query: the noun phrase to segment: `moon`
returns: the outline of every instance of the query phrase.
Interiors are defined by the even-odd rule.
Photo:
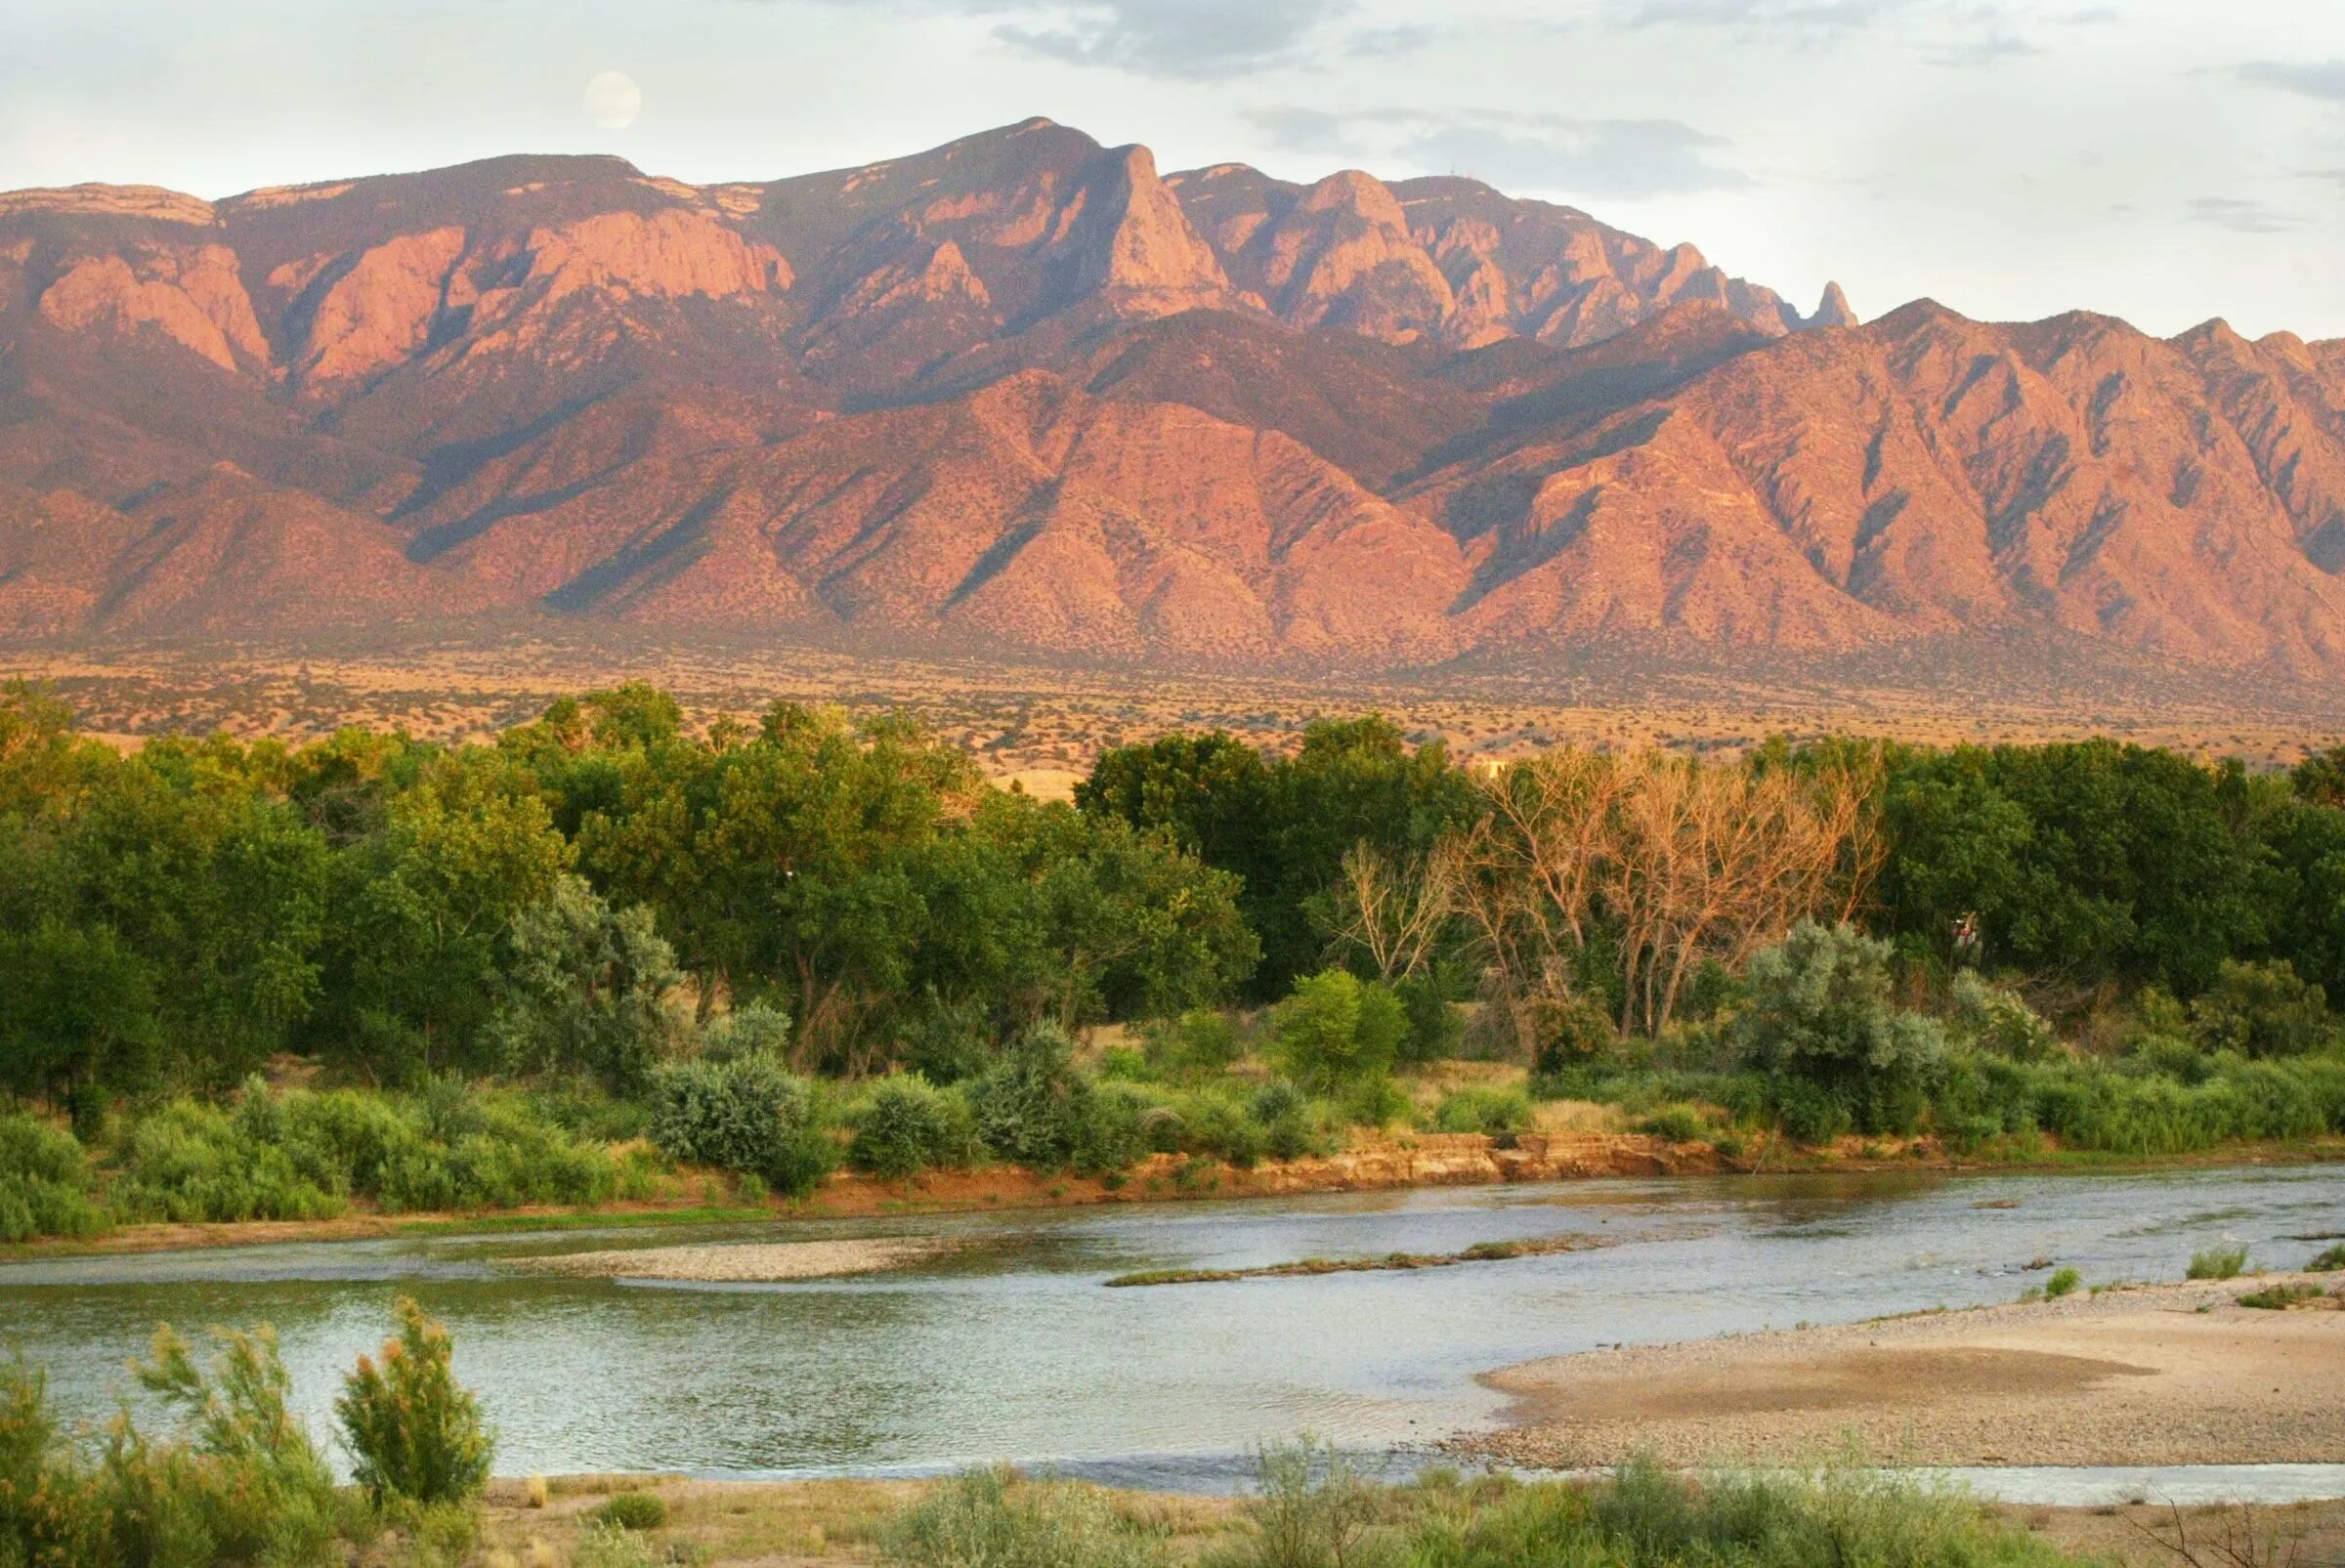
[[[641,111],[643,95],[639,85],[627,74],[618,71],[603,71],[593,76],[586,85],[583,96],[584,106],[595,125],[606,130],[621,130],[633,124]]]

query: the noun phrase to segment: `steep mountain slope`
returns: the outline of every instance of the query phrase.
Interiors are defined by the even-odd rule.
[[[1651,637],[1736,657],[2037,629],[2176,659],[2325,675],[2345,666],[2345,344],[2242,340],[2216,322],[2165,343],[2088,314],[2019,326],[1972,322],[1925,301],[1861,326],[1836,286],[1806,318],[1769,290],[1566,209],[1448,178],[1385,183],[1353,170],[1301,186],[1233,164],[1160,176],[1151,155],[1037,119],[897,160],[767,183],[692,188],[603,157],[522,157],[206,200],[143,187],[0,193],[0,636],[14,639],[365,630],[535,614],[711,631],[1298,667],[1420,667],[1458,657],[1540,660],[1587,641]]]

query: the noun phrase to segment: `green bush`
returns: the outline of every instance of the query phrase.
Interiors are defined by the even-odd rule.
[[[482,1420],[476,1398],[453,1379],[451,1340],[443,1327],[426,1316],[412,1297],[398,1301],[399,1334],[381,1346],[380,1363],[362,1355],[334,1407],[353,1461],[354,1477],[379,1504],[394,1499],[428,1504],[465,1502],[477,1496],[488,1478],[494,1439]]]
[[[90,1237],[108,1229],[112,1217],[97,1200],[85,1151],[71,1133],[37,1118],[20,1113],[0,1113],[0,1242],[17,1243],[39,1237]]]
[[[666,1523],[669,1511],[665,1501],[656,1494],[640,1491],[628,1491],[616,1494],[594,1510],[593,1516],[598,1522],[617,1529],[639,1532],[659,1529]]]
[[[1216,1073],[1236,1062],[1243,1052],[1243,1042],[1236,1024],[1227,1014],[1214,1010],[1198,1009],[1153,1023],[1143,1031],[1143,1046],[1147,1062],[1160,1073]]]
[[[2073,1267],[2065,1266],[2056,1270],[2047,1280],[2043,1290],[2044,1296],[2048,1299],[2058,1299],[2071,1293],[2079,1288],[2082,1282],[2080,1272]]]
[[[1433,1119],[1435,1128],[1442,1132],[1480,1133],[1496,1138],[1510,1138],[1530,1128],[1532,1118],[1528,1096],[1520,1089],[1470,1086],[1446,1095],[1437,1108]]]
[[[112,1198],[127,1217],[186,1221],[325,1218],[344,1212],[353,1198],[365,1198],[392,1211],[497,1208],[538,1203],[588,1205],[607,1201],[618,1189],[621,1168],[606,1149],[576,1140],[520,1092],[433,1082],[413,1096],[351,1089],[275,1095],[256,1080],[247,1083],[234,1113],[193,1101],[175,1101],[134,1122],[119,1151]]]
[[[2079,1561],[1995,1517],[1959,1493],[1934,1491],[1887,1471],[1841,1467],[1811,1475],[1761,1470],[1693,1483],[1649,1464],[1633,1464],[1593,1485],[1549,1483],[1492,1488],[1468,1507],[1439,1507],[1411,1529],[1388,1559],[1393,1568],[1808,1568],[1826,1563],[1903,1568],[2048,1568]]]
[[[1581,991],[1542,1005],[1537,1011],[1538,1031],[1533,1069],[1540,1077],[1550,1077],[1604,1059],[1620,1045],[1620,1036],[1612,1013],[1598,998]],[[1491,1009],[1486,1001],[1485,1014]]]
[[[2037,1061],[2055,1052],[2060,1044],[2052,1027],[2034,1012],[2014,990],[1990,984],[1974,970],[1964,969],[1955,974],[1949,991],[1949,1019],[1956,1033],[1980,1049],[2013,1060]]]
[[[1247,1110],[1254,1124],[1260,1129],[1263,1152],[1273,1159],[1292,1160],[1319,1151],[1319,1135],[1314,1123],[1310,1099],[1299,1086],[1284,1079],[1266,1083],[1255,1092]]]
[[[1428,971],[1399,979],[1392,988],[1401,1005],[1406,1027],[1397,1051],[1398,1063],[1417,1066],[1457,1056],[1464,1038],[1464,1021],[1438,977]]]
[[[179,1100],[135,1123],[121,1151],[114,1196],[126,1215],[146,1219],[217,1222],[262,1219],[312,1219],[335,1216],[347,1208],[349,1173],[299,1158],[299,1153],[213,1106]]]
[[[1637,1130],[1675,1144],[1683,1144],[1706,1141],[1711,1135],[1710,1123],[1697,1107],[1686,1104],[1675,1104],[1662,1108],[1639,1123]]]
[[[2335,1039],[2335,1030],[2322,987],[2299,978],[2286,960],[2253,963],[2226,959],[2220,964],[2214,983],[2191,1004],[2191,1026],[2194,1037],[2208,1050],[2234,1050],[2250,1057],[2295,1056],[2316,1050]]]
[[[2213,1249],[2195,1253],[2188,1266],[2186,1278],[2190,1280],[2227,1280],[2235,1278],[2243,1271],[2247,1258],[2247,1250],[2244,1246],[2228,1249]]]
[[[1268,1027],[1273,1052],[1288,1073],[1307,1089],[1331,1093],[1388,1075],[1409,1026],[1401,1002],[1386,986],[1362,982],[1344,970],[1329,970],[1298,981],[1292,995],[1271,1011]]]
[[[859,1117],[848,1156],[855,1167],[890,1179],[902,1179],[926,1168],[962,1166],[973,1163],[984,1152],[966,1097],[951,1089],[940,1090],[916,1074],[889,1077],[874,1088]]]
[[[1089,1084],[1073,1065],[1073,1042],[1058,1026],[1045,1023],[1031,1028],[968,1087],[968,1099],[983,1145],[1000,1158],[1038,1168],[1060,1168],[1070,1163],[1080,1125],[1088,1107]]]
[[[1815,1129],[1828,1122],[1807,1095],[1817,1090],[1838,1104],[1858,1130],[1869,1133],[1911,1131],[1919,1123],[1945,1069],[1946,1044],[1936,1021],[1897,1009],[1892,1001],[1891,944],[1866,938],[1847,925],[1828,927],[1810,921],[1797,925],[1783,943],[1755,956],[1749,968],[1749,999],[1735,1021],[1735,1038],[1745,1062],[1791,1087],[1799,1118]],[[1784,1120],[1789,1130],[1795,1114],[1787,1107]]]
[[[2345,1243],[2338,1243],[2327,1248],[2307,1262],[2304,1269],[2310,1272],[2329,1272],[2345,1270]]]
[[[1099,1493],[1064,1482],[1019,1482],[1006,1468],[972,1471],[941,1483],[922,1500],[895,1515],[881,1535],[881,1561],[907,1568],[1167,1568],[1172,1559],[1163,1545],[1123,1521]]]
[[[709,1019],[699,1032],[701,1058],[720,1062],[753,1057],[783,1062],[791,1038],[791,1021],[786,1010],[761,1000],[749,1000]]]
[[[2306,1301],[2322,1298],[2327,1293],[2323,1286],[2301,1282],[2287,1282],[2270,1286],[2260,1291],[2244,1293],[2237,1298],[2237,1304],[2248,1308],[2270,1310],[2282,1310]]]
[[[582,1531],[570,1558],[571,1568],[662,1568],[662,1559],[640,1535],[617,1525],[597,1521]]]
[[[798,1197],[810,1192],[831,1164],[832,1148],[821,1130],[813,1089],[767,1056],[751,1055],[717,1061],[700,1060],[662,1065],[653,1076],[652,1138],[671,1159],[758,1175],[776,1190]]]
[[[104,1527],[95,1475],[61,1435],[47,1405],[45,1376],[17,1352],[0,1365],[0,1562],[22,1568],[76,1568],[99,1559]]]

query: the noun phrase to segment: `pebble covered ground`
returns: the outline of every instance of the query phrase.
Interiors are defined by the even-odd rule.
[[[852,1275],[911,1266],[949,1250],[950,1243],[936,1237],[790,1243],[680,1246],[603,1250],[512,1259],[514,1266],[540,1272],[585,1277],[661,1280],[700,1283],[762,1283]]]

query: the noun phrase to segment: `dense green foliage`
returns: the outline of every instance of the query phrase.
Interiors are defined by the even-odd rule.
[[[1330,1148],[1343,1126],[1395,1123],[1509,1138],[1531,1129],[1533,1108],[1506,1089],[1471,1088],[1416,1106],[1394,1077],[1462,1054],[1522,1063],[1541,1092],[1620,1103],[1657,1135],[1737,1148],[1926,1135],[1962,1154],[2024,1155],[2044,1146],[2153,1156],[2345,1133],[2345,1046],[2327,999],[2345,981],[2345,760],[2330,752],[2282,777],[2107,742],[1935,750],[1836,741],[1719,761],[1562,752],[1502,770],[1464,769],[1381,717],[1312,724],[1292,755],[1262,753],[1225,735],[1175,735],[1105,753],[1069,809],[987,786],[968,758],[895,719],[848,720],[789,704],[692,734],[672,698],[633,684],[562,700],[490,743],[448,747],[354,728],[309,745],[161,738],[127,755],[75,735],[62,706],[21,683],[0,691],[0,1242],[94,1234],[121,1221],[324,1218],[359,1203],[394,1211],[599,1203],[660,1189],[677,1163],[738,1173],[737,1192],[801,1195],[840,1162],[892,1181],[987,1160],[1109,1176],[1155,1153],[1245,1164]],[[1077,1039],[1105,1022],[1138,1027],[1095,1060]]]
[[[1076,796],[1087,817],[1120,819],[1141,828],[1165,830],[1208,865],[1239,878],[1239,907],[1260,945],[1261,962],[1252,977],[1251,995],[1258,1000],[1282,996],[1297,978],[1320,967],[1327,899],[1344,855],[1362,841],[1401,857],[1421,855],[1446,832],[1471,821],[1478,809],[1474,788],[1437,742],[1413,748],[1389,720],[1374,717],[1312,724],[1292,758],[1268,758],[1224,734],[1177,735],[1105,753]]]
[[[966,758],[891,720],[862,725],[783,704],[754,733],[727,724],[696,739],[679,731],[671,699],[636,686],[563,701],[490,746],[447,747],[353,730],[309,746],[161,739],[127,756],[72,735],[61,706],[20,684],[0,696],[0,1090],[61,1105],[162,1086],[225,1089],[282,1050],[315,1052],[371,1079],[405,1082],[435,1073],[592,1073],[619,1090],[639,1087],[683,1033],[671,997],[706,1018],[730,1002],[771,998],[798,1021],[799,1066],[883,1065],[940,1017],[972,1035],[978,1056],[1036,1021],[1139,1017],[1218,1001],[1254,968],[1258,943],[1238,913],[1236,880],[1130,824],[986,788]]]
[[[211,1365],[199,1365],[187,1342],[166,1328],[157,1331],[150,1359],[134,1369],[138,1383],[175,1419],[172,1430],[159,1435],[143,1431],[126,1413],[109,1424],[95,1452],[62,1436],[46,1407],[42,1375],[20,1359],[0,1368],[0,1560],[32,1568],[75,1568],[98,1561],[129,1568],[293,1568],[328,1561],[343,1517],[325,1462],[290,1404],[290,1386],[270,1331],[223,1335]]]
[[[73,1437],[62,1432],[47,1405],[44,1374],[19,1357],[0,1365],[0,1563],[13,1568],[78,1568],[98,1562],[124,1568],[320,1568],[329,1563],[388,1560],[372,1552],[352,1556],[395,1525],[414,1549],[398,1560],[421,1564],[461,1560],[478,1533],[471,1505],[487,1477],[490,1446],[473,1395],[453,1381],[448,1336],[408,1300],[400,1303],[400,1334],[385,1345],[380,1364],[362,1356],[336,1408],[355,1462],[359,1491],[338,1490],[322,1455],[291,1401],[291,1386],[271,1329],[216,1334],[218,1349],[207,1365],[167,1326],[157,1329],[149,1358],[131,1368],[137,1384],[171,1420],[160,1433],[142,1427],[128,1405],[99,1433]]]
[[[1273,1010],[1270,1023],[1273,1050],[1290,1075],[1306,1087],[1332,1092],[1389,1074],[1407,1033],[1407,1017],[1398,998],[1384,985],[1359,980],[1344,970],[1329,970],[1298,981],[1291,996]]]

